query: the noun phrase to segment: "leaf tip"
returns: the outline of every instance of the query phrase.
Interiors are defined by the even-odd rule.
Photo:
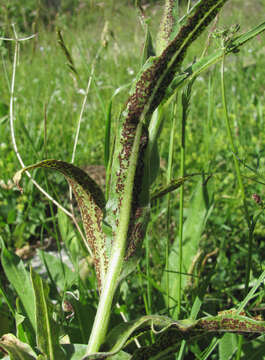
[[[21,193],[21,194],[23,193],[23,189],[20,185],[20,183],[19,185],[22,175],[22,171],[23,173],[24,169],[22,169],[17,172],[15,174],[13,178],[13,180],[16,186]]]

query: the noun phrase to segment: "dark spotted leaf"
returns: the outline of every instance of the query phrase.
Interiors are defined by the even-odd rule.
[[[105,203],[104,196],[99,186],[81,169],[71,164],[57,160],[46,160],[22,169],[15,174],[14,181],[19,188],[19,182],[23,173],[28,170],[32,170],[36,168],[44,168],[56,170],[62,173],[72,188],[78,203],[81,213],[87,241],[93,253],[99,288],[101,288],[101,284],[105,276],[108,261],[105,244],[105,236],[102,231],[102,227],[101,223],[103,218]]]
[[[265,321],[259,321],[254,318],[247,317],[243,315],[237,315],[236,310],[232,310],[222,313],[217,316],[210,316],[195,320],[188,319],[176,321],[164,316],[153,315],[141,317],[140,319],[126,323],[122,323],[115,327],[109,334],[103,347],[105,349],[111,349],[108,351],[92,354],[83,358],[83,360],[102,358],[103,359],[110,357],[120,351],[135,339],[150,331],[151,330],[156,337],[155,343],[148,347],[143,347],[136,350],[130,360],[139,360],[152,358],[156,359],[160,359],[176,352],[182,340],[192,341],[200,337],[214,335],[226,332],[234,333],[253,334],[265,334]]]

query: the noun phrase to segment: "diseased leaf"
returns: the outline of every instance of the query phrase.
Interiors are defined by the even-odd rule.
[[[148,347],[144,347],[137,350],[133,355],[131,360],[141,360],[147,358],[152,358],[152,360],[161,360],[169,355],[174,354],[178,349],[182,340],[193,341],[204,336],[210,336],[226,332],[230,333],[261,334],[265,334],[265,321],[257,321],[254,319],[243,316],[240,316],[233,313],[229,314],[221,314],[215,317],[211,316],[192,321],[190,320],[172,321],[166,328],[162,329],[161,335],[157,339],[154,344]]]
[[[179,188],[181,185],[192,177],[197,175],[201,175],[198,173],[194,174],[184,176],[186,177],[176,179],[171,181],[170,183],[157,189],[156,191],[151,194],[151,201],[154,201],[159,198]]]
[[[130,360],[154,359],[163,359],[163,356],[173,354],[176,352],[182,340],[192,341],[200,337],[215,335],[224,332],[254,334],[265,334],[265,321],[257,321],[256,319],[238,315],[233,310],[229,313],[221,313],[217,316],[210,316],[195,320],[188,319],[176,321],[164,316],[153,315],[141,317],[142,318],[126,323],[122,323],[115,327],[108,335],[105,343],[103,346],[104,349],[111,348],[108,351],[92,354],[85,357],[81,360],[98,359],[104,359],[116,354],[136,338],[151,331],[157,336],[153,345],[136,350]]]
[[[37,356],[30,346],[27,344],[22,342],[18,339],[12,334],[6,334],[1,337],[0,342],[0,347],[2,347],[9,355],[12,360],[30,360],[37,359]]]
[[[38,168],[46,168],[56,170],[63,174],[72,188],[78,203],[81,213],[87,241],[93,253],[99,288],[100,290],[102,281],[104,280],[108,262],[105,243],[105,236],[102,230],[102,221],[104,212],[105,202],[104,196],[99,186],[81,169],[71,164],[57,160],[46,160],[24,168],[16,173],[14,177],[14,181],[19,188],[19,182],[23,173],[26,171]]]
[[[171,40],[176,36],[179,25],[178,23],[179,17],[179,6],[178,1],[171,0],[167,0],[165,1],[164,12],[163,17],[161,22],[160,29],[157,36],[157,54],[161,54]]]
[[[128,199],[128,194],[125,194],[125,190],[128,183],[128,174],[132,172],[132,167],[135,167],[134,179],[132,197],[132,204],[128,204],[131,208],[130,224],[127,236],[127,242],[126,259],[132,256],[140,246],[145,235],[147,224],[149,217],[149,178],[149,169],[150,164],[145,163],[145,152],[148,142],[148,126],[151,115],[164,98],[166,89],[174,78],[175,73],[179,70],[185,55],[187,49],[213,19],[227,0],[207,0],[200,3],[197,7],[195,12],[190,14],[187,20],[173,40],[169,43],[160,56],[149,58],[138,75],[133,85],[124,111],[122,112],[117,133],[112,167],[109,196],[108,202],[106,206],[106,223],[111,226],[114,235],[114,239],[108,239],[109,243],[115,242],[115,237],[121,218],[120,213],[124,199]],[[135,144],[136,133],[141,129],[141,139],[134,151],[134,156],[131,157],[133,147]],[[137,155],[137,164],[134,163]]]

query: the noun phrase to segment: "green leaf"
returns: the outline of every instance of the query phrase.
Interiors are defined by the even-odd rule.
[[[48,285],[42,281],[41,277],[33,271],[31,269],[31,278],[34,289],[34,293],[36,308],[37,339],[37,343],[38,347],[43,354],[50,360],[65,359],[65,355],[61,348],[59,344],[59,327],[57,323],[53,320],[53,308],[48,297],[49,289]]]
[[[4,350],[8,352],[10,359],[15,360],[30,360],[37,359],[37,357],[35,353],[32,349],[28,344],[22,342],[18,339],[12,334],[6,334],[1,337],[0,341],[0,345]]]
[[[183,267],[182,269],[183,273],[189,273],[192,262],[199,248],[199,244],[209,213],[212,208],[212,201],[213,203],[212,192],[207,189],[208,182],[204,183],[202,179],[197,184],[191,200],[189,203],[189,208],[187,212],[187,218],[184,224],[183,234],[182,263]],[[169,293],[169,307],[174,308],[176,304],[175,297],[177,293],[178,285],[178,278],[175,273],[178,269],[178,259],[179,247],[178,238],[176,238],[170,251],[169,260],[169,269],[165,269],[162,281],[162,286],[166,292],[166,272],[168,272],[170,286]],[[187,279],[185,275],[182,282],[183,288],[187,283]]]
[[[219,359],[222,360],[227,360],[231,359],[237,348],[237,336],[234,334],[226,333],[219,342]]]
[[[18,296],[16,300],[17,311],[15,315],[16,327],[16,335],[20,341],[29,344],[33,349],[36,345],[36,335],[32,329],[29,319],[24,316],[25,314],[21,300]]]
[[[80,344],[62,344],[62,348],[63,348],[66,354],[66,360],[79,360],[83,358],[85,354],[87,346],[88,345]]]
[[[63,174],[72,188],[78,203],[81,213],[84,227],[86,234],[87,241],[93,253],[97,276],[99,288],[101,288],[101,284],[104,279],[108,263],[105,240],[105,237],[102,231],[101,224],[103,216],[105,204],[104,196],[99,186],[81,169],[71,164],[57,160],[46,160],[24,168],[16,173],[14,177],[14,181],[19,188],[19,182],[23,173],[26,171],[38,168],[46,168],[56,170]]]
[[[155,56],[155,51],[153,45],[152,38],[149,27],[148,21],[146,19],[145,24],[145,40],[143,49],[141,65],[142,65],[142,67],[149,57]]]
[[[25,312],[31,324],[31,325],[35,332],[36,330],[35,310],[34,297],[34,293],[32,285],[30,280],[28,271],[25,268],[22,260],[17,256],[8,251],[6,248],[3,248],[1,256],[1,260],[4,271],[7,278],[14,288],[23,306]]]
[[[62,239],[65,245],[71,261],[75,268],[78,268],[78,264],[79,262],[81,257],[82,257],[86,254],[86,250],[83,243],[81,241],[78,236],[73,224],[67,215],[60,209],[58,209],[58,213],[57,213],[59,229]],[[80,251],[84,248],[84,252]]]
[[[62,261],[60,258],[53,255],[45,252],[41,250],[38,250],[38,253],[42,261],[47,268],[54,283],[58,287],[62,290],[66,288],[70,288],[73,283],[77,280],[77,274],[72,270],[64,263]]]
[[[123,351],[119,351],[118,353],[114,355],[109,358],[111,360],[129,360],[131,359],[131,355]]]
[[[71,319],[71,323],[67,326],[67,334],[69,335],[71,343],[77,343],[77,342],[85,344],[88,342],[92,326],[96,311],[93,304],[87,303],[87,299],[77,298],[76,299],[76,295],[69,291],[67,291],[64,296],[64,303],[71,305],[70,309],[74,314],[73,319]]]

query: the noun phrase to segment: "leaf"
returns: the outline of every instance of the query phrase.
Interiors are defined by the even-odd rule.
[[[26,314],[31,324],[32,327],[36,332],[35,308],[34,299],[34,292],[30,280],[28,271],[25,268],[22,260],[17,256],[8,251],[6,248],[3,248],[1,256],[1,260],[4,271],[7,278],[14,288],[22,304]]]
[[[204,336],[208,337],[215,334],[219,334],[223,332],[236,333],[253,333],[260,334],[265,333],[265,321],[257,321],[254,319],[243,316],[238,316],[234,314],[226,314],[224,315],[219,315],[215,317],[211,316],[194,321],[189,320],[185,320],[174,322],[172,321],[171,325],[164,329],[154,344],[148,347],[138,349],[133,355],[131,360],[141,360],[145,358],[152,358],[152,360],[161,360],[165,357],[176,352],[182,340],[193,341]]]
[[[41,277],[33,271],[31,269],[31,278],[34,290],[34,294],[36,307],[36,314],[37,336],[37,343],[38,347],[43,354],[50,360],[65,359],[65,355],[61,348],[59,344],[59,327],[57,323],[53,320],[53,308],[48,297],[49,289],[48,285],[42,281]]]
[[[80,360],[84,356],[86,351],[87,345],[83,344],[62,344],[62,348],[63,348],[66,354],[66,360]]]
[[[16,327],[16,335],[19,340],[30,345],[33,349],[36,345],[36,335],[34,331],[32,329],[29,319],[24,316],[25,312],[22,305],[21,300],[18,296],[16,300],[17,311],[15,315]]]
[[[152,38],[149,27],[148,20],[145,20],[145,38],[142,55],[141,63],[142,67],[149,57],[155,56],[155,52],[152,40]]]
[[[6,351],[7,351],[12,360],[32,360],[37,358],[36,354],[35,353],[29,345],[22,342],[18,339],[12,334],[6,334],[1,337],[0,342],[0,347],[1,347]]]
[[[85,248],[83,252],[81,251],[84,247],[84,245],[81,241],[77,235],[76,230],[73,225],[73,224],[69,218],[62,210],[58,208],[58,214],[57,212],[59,230],[63,241],[65,245],[71,261],[75,268],[77,269],[80,258],[86,255],[86,250]]]
[[[126,323],[122,323],[115,327],[108,335],[105,344],[103,345],[104,349],[110,347],[109,351],[96,353],[86,356],[81,360],[98,359],[104,359],[114,355],[124,348],[136,338],[151,331],[157,336],[154,343],[148,347],[143,347],[135,351],[131,360],[139,360],[152,358],[157,360],[162,359],[165,355],[174,354],[177,350],[182,340],[191,341],[204,336],[210,336],[224,332],[254,334],[265,334],[265,321],[258,321],[254,319],[239,315],[232,311],[231,313],[222,313],[217,316],[210,316],[195,320],[188,319],[176,321],[164,316],[153,315],[141,317],[142,318]]]
[[[182,261],[182,269],[183,273],[188,273],[194,257],[199,249],[199,242],[201,238],[201,235],[204,229],[209,212],[211,209],[213,200],[211,191],[207,189],[208,183],[204,185],[203,180],[199,180],[197,184],[191,200],[189,203],[189,208],[187,212],[187,218],[184,224],[183,236]],[[175,275],[178,268],[178,259],[179,247],[178,238],[176,238],[170,251],[169,260],[169,268],[164,270],[162,285],[166,292],[166,278],[168,275],[170,284],[169,295],[169,307],[175,308],[176,302],[174,298],[177,292],[178,286],[178,277]],[[184,288],[187,282],[186,277],[183,276],[182,284]]]
[[[182,178],[180,178],[172,180],[171,181],[170,183],[157,189],[156,191],[152,193],[150,197],[152,202],[161,197],[179,188],[181,185],[192,177],[198,175],[202,175],[198,173],[196,173],[194,174],[188,175]]]
[[[237,337],[235,334],[225,333],[222,338],[219,342],[219,359],[222,360],[227,360],[231,359],[237,348]]]
[[[38,253],[42,261],[47,268],[53,281],[60,290],[64,290],[66,288],[70,288],[73,283],[76,282],[77,278],[77,274],[72,270],[64,263],[62,261],[60,258],[53,255],[45,252],[41,250],[38,250]]]
[[[64,304],[70,304],[70,310],[74,315],[72,320],[71,318],[71,323],[67,325],[67,333],[70,339],[70,343],[88,343],[89,337],[94,319],[96,314],[96,310],[93,304],[88,303],[88,299],[77,298],[71,291],[66,291],[64,298]]]
[[[124,111],[122,112],[116,139],[112,168],[109,198],[106,208],[107,212],[106,221],[112,228],[114,234],[117,230],[122,217],[120,214],[122,204],[125,198],[127,202],[129,195],[134,203],[126,205],[132,207],[131,211],[129,230],[127,238],[127,243],[126,258],[132,256],[137,248],[140,248],[146,229],[149,216],[148,199],[148,190],[149,179],[145,179],[149,172],[146,168],[149,164],[144,164],[145,151],[148,141],[148,126],[150,117],[155,110],[164,98],[165,91],[173,79],[175,74],[179,70],[185,55],[186,51],[191,44],[201,33],[216,15],[227,0],[205,0],[198,5],[195,12],[190,15],[176,36],[168,45],[160,56],[149,58],[138,75],[133,85]],[[129,174],[134,174],[133,194],[126,194]],[[137,132],[140,132],[140,142],[136,145],[135,141]],[[133,154],[132,148],[136,148]]]
[[[56,170],[63,174],[72,188],[78,203],[81,213],[87,241],[92,251],[97,275],[99,289],[101,288],[101,284],[104,279],[108,263],[105,241],[105,237],[102,231],[101,224],[103,216],[105,204],[104,196],[99,186],[81,169],[71,164],[57,160],[45,160],[36,164],[35,164],[22,169],[15,174],[14,181],[18,187],[22,174],[26,171],[41,167]]]
[[[165,1],[164,12],[163,17],[161,22],[160,29],[157,36],[157,54],[161,54],[171,40],[176,36],[179,26],[178,22],[179,18],[179,2],[177,1],[167,0]]]

